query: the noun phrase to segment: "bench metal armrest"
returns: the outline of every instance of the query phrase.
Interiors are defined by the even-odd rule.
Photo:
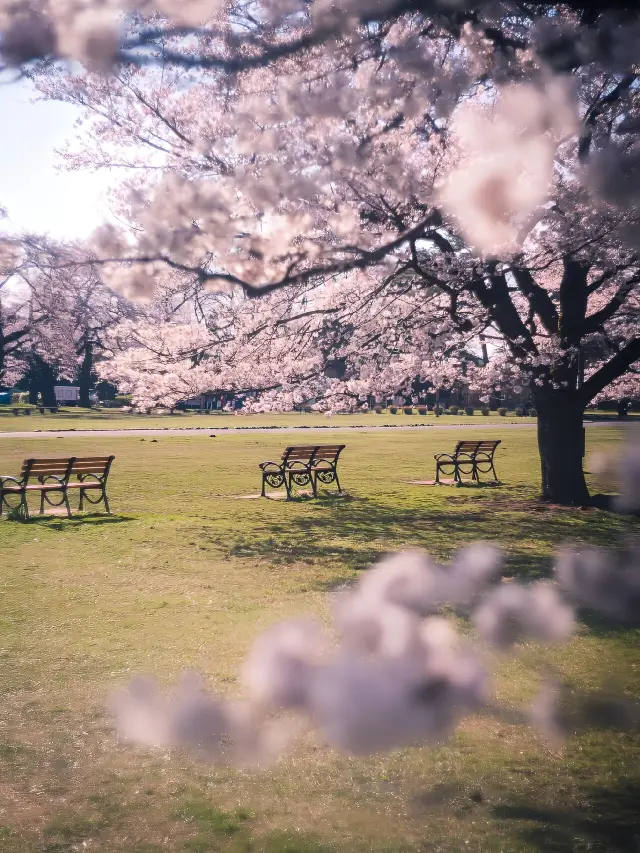
[[[55,480],[62,489],[66,486],[66,477],[53,474],[43,476],[37,478],[41,485],[45,485],[48,480]]]
[[[259,464],[260,469],[264,472],[266,472],[267,466],[273,466],[271,470],[283,471],[283,464],[272,461],[266,461]]]
[[[439,462],[441,459],[445,459],[450,462],[454,462],[456,458],[455,454],[443,453],[434,455],[434,459]]]
[[[77,478],[79,482],[84,482],[86,478],[93,478],[97,483],[101,484],[103,483],[104,475],[100,475],[95,473],[88,472],[84,473],[77,474]]]
[[[25,485],[24,481],[13,476],[9,475],[0,475],[0,489],[6,484],[13,484],[21,487]]]
[[[324,465],[328,466],[332,469],[336,467],[338,462],[338,459],[331,460],[323,458],[318,458],[313,460],[313,467],[317,467],[320,462]]]
[[[282,470],[292,472],[299,472],[308,471],[311,467],[313,463],[313,459],[308,462],[304,462],[301,460],[292,460],[287,462],[282,466]]]

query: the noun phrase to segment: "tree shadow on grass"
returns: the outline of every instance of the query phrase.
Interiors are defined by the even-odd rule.
[[[640,849],[640,821],[638,815],[638,804],[640,800],[640,785],[636,782],[628,782],[614,788],[595,788],[586,792],[586,802],[573,808],[545,809],[528,802],[495,805],[492,811],[498,820],[518,821],[518,831],[524,842],[548,853],[567,853],[571,851],[606,851],[610,853],[638,853]]]
[[[457,548],[472,541],[493,540],[500,542],[508,553],[505,576],[530,581],[550,577],[552,570],[552,553],[554,545],[568,541],[585,540],[592,544],[610,544],[615,525],[610,516],[599,512],[560,511],[534,514],[495,507],[486,504],[476,505],[473,500],[453,506],[414,502],[403,505],[374,498],[353,498],[349,501],[339,498],[308,502],[308,511],[301,515],[288,514],[284,505],[281,518],[270,522],[258,532],[243,530],[234,535],[228,543],[228,556],[263,558],[281,564],[329,562],[344,568],[345,564],[353,571],[366,569],[384,552],[409,548],[423,548],[439,560],[447,560]],[[339,583],[340,579],[329,582],[332,587]]]

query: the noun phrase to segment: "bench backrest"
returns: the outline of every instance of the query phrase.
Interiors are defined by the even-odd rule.
[[[489,454],[493,454],[496,448],[502,442],[499,440],[478,440],[474,441],[459,441],[456,446],[454,453],[454,455],[461,454],[461,453],[474,455],[478,453]]]
[[[24,460],[21,472],[21,477],[25,483],[30,479],[35,479],[42,480],[52,476],[67,481],[74,458],[64,457],[66,458],[33,458]]]
[[[112,455],[108,456],[84,457],[78,457],[74,460],[71,471],[71,477],[91,474],[95,475],[101,479],[107,477],[112,462],[115,456]]]
[[[307,464],[317,460],[322,460],[335,464],[341,452],[346,445],[320,445],[318,446],[292,446],[286,448],[282,456],[282,461],[287,463],[297,461]]]
[[[54,458],[34,458],[25,460],[22,467],[21,476],[24,482],[33,479],[42,480],[50,476],[54,476],[66,482],[73,475],[94,474],[101,478],[107,475],[114,456],[102,457],[76,457]]]
[[[314,461],[325,461],[334,464],[336,463],[340,454],[346,445],[324,445],[317,448]]]
[[[291,462],[298,461],[307,464],[309,464],[313,459],[318,446],[293,446],[285,448],[282,457],[282,462]]]

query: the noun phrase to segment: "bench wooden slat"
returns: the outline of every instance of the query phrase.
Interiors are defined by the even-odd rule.
[[[67,484],[66,488],[70,489],[74,488],[93,489],[97,489],[102,488],[102,484],[96,481],[88,481],[84,482],[80,481],[72,481]]]
[[[90,468],[96,470],[105,468],[109,465],[111,460],[95,461],[89,461],[82,459],[76,459],[72,466],[72,471],[79,469],[85,469]]]
[[[3,487],[2,491],[4,492],[19,493],[25,490],[41,491],[62,490],[63,486],[59,484],[50,484],[38,484],[22,486],[13,485]]]
[[[23,461],[23,468],[29,461],[33,464],[50,463],[63,463],[67,464],[72,457],[66,456],[68,457],[34,458]],[[89,456],[87,457],[74,457],[78,460],[85,462],[107,461],[113,457],[107,456]]]

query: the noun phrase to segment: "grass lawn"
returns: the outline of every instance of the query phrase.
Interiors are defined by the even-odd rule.
[[[15,416],[9,408],[0,407],[0,432],[42,430],[130,429],[143,428],[213,428],[319,426],[362,426],[444,424],[535,423],[535,418],[516,417],[512,412],[509,416],[501,417],[494,413],[486,417],[477,410],[473,416],[461,415],[444,415],[437,417],[432,413],[422,416],[416,414],[406,415],[400,411],[396,415],[368,413],[336,415],[330,418],[322,414],[291,413],[272,413],[251,415],[215,412],[204,414],[190,412],[148,415],[122,412],[116,409],[97,411],[70,407],[53,414],[41,415],[35,411],[29,416]]]
[[[482,538],[499,540],[508,552],[508,572],[524,579],[548,575],[554,544],[571,540],[607,544],[638,529],[638,522],[595,510],[566,512],[537,506],[538,466],[534,429],[485,431],[482,437],[503,439],[495,461],[504,487],[479,489],[411,486],[406,481],[433,476],[432,453],[449,449],[465,432],[425,430],[346,434],[341,478],[350,498],[290,502],[232,499],[260,491],[257,462],[277,456],[286,439],[276,433],[176,436],[0,440],[1,473],[16,473],[25,455],[116,453],[109,492],[114,516],[85,515],[0,523],[0,852],[8,853],[64,853],[68,851],[271,853],[411,853],[419,851],[635,851],[639,849],[640,739],[629,734],[591,733],[572,738],[561,755],[552,754],[531,729],[470,717],[449,743],[437,749],[412,748],[366,760],[341,757],[306,734],[273,769],[245,772],[197,764],[185,755],[137,751],[115,742],[104,707],[105,692],[143,670],[170,683],[183,668],[196,668],[223,691],[236,692],[238,667],[255,634],[274,621],[299,613],[328,615],[327,592],[357,577],[380,552],[419,546],[444,559],[460,544]],[[534,693],[540,661],[552,663],[577,686],[592,690],[611,682],[628,696],[640,696],[638,631],[615,629],[588,619],[570,645],[552,651],[525,645],[516,660],[499,662],[496,690],[503,702],[518,704]],[[623,438],[614,427],[587,428],[588,449],[616,447]],[[23,429],[38,419],[9,418]],[[308,432],[308,439],[326,440],[324,433]]]

